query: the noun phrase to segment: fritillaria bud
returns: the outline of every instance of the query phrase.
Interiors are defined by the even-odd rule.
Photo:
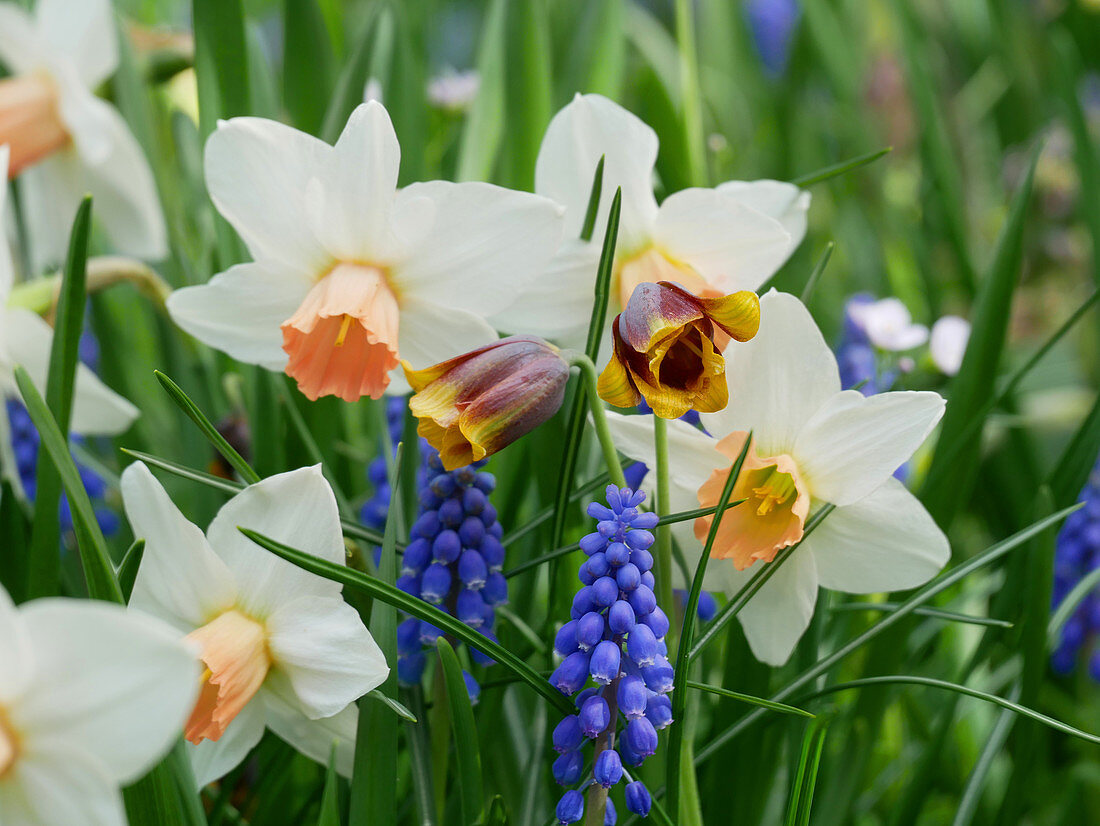
[[[671,282],[641,283],[634,290],[626,307],[613,323],[614,354],[598,380],[600,398],[617,407],[634,407],[644,398],[655,414],[663,418],[677,418],[692,409],[702,412],[714,412],[722,409],[729,403],[724,361],[721,351],[728,338],[744,342],[754,337],[759,327],[759,300],[754,292],[742,291],[719,297],[700,297]]]
[[[536,337],[511,336],[425,369],[415,370],[403,362],[406,377],[415,392],[409,401],[410,410],[419,420],[418,433],[440,452],[444,467],[449,470],[481,460],[505,447],[551,418],[561,406],[570,368],[554,346]]]

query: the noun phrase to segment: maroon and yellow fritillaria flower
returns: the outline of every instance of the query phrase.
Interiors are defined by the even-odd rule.
[[[614,355],[599,378],[598,391],[601,398],[616,407],[633,407],[644,398],[657,416],[670,419],[677,418],[692,409],[702,412],[715,412],[724,408],[729,400],[722,349],[729,339],[745,342],[756,334],[760,323],[759,300],[753,291],[740,291],[727,296],[711,297],[696,296],[677,284],[662,281],[655,283],[640,283],[633,292],[626,307],[613,323]]]
[[[452,470],[482,459],[500,450],[534,429],[554,415],[561,406],[570,368],[556,347],[536,337],[513,335],[422,370],[412,370],[406,361],[402,363],[407,380],[415,392],[409,402],[410,411],[419,419],[418,433],[439,451],[445,469]]]

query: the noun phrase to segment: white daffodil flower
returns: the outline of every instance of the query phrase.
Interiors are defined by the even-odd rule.
[[[96,216],[118,251],[153,261],[167,256],[166,229],[151,170],[135,138],[116,109],[96,96],[93,90],[113,74],[119,62],[116,24],[110,0],[37,0],[33,17],[13,2],[0,2],[0,60],[12,76],[0,81],[0,144],[11,144],[12,160],[8,175],[20,177],[33,255],[38,265],[56,264],[63,259],[73,216],[86,192],[93,194]]]
[[[932,327],[929,344],[931,358],[938,369],[949,377],[958,374],[969,341],[971,326],[967,320],[958,316],[946,315],[937,320]]]
[[[863,329],[871,343],[882,350],[895,351],[904,351],[913,349],[922,345],[928,340],[929,332],[926,326],[913,323],[910,313],[902,301],[893,297],[880,300],[857,303],[851,303],[848,308],[848,312],[853,321]]]
[[[177,738],[197,695],[200,668],[189,645],[160,620],[119,606],[92,600],[40,599],[16,608],[5,590],[0,586],[0,822],[7,826],[57,826],[61,824],[95,824],[99,826],[125,826],[126,819],[119,787],[134,783],[165,755]]]
[[[942,416],[945,400],[933,392],[888,392],[869,397],[841,389],[836,360],[806,308],[793,296],[772,291],[761,299],[761,329],[753,340],[732,346],[725,352],[731,403],[721,412],[700,415],[709,435],[681,421],[669,421],[672,497],[671,508],[676,511],[716,505],[731,467],[751,430],[754,441],[733,492],[733,500],[748,500],[724,514],[708,566],[705,588],[733,594],[755,574],[754,562],[771,563],[778,551],[801,540],[808,515],[827,502],[836,506],[738,614],[754,655],[763,662],[779,666],[787,660],[813,615],[819,585],[852,594],[910,589],[930,579],[949,559],[948,540],[916,498],[892,474],[922,443]],[[608,414],[617,447],[626,454],[654,466],[653,417]],[[673,531],[694,571],[713,516],[673,526]]]
[[[454,112],[460,112],[469,107],[476,97],[480,86],[480,76],[476,69],[458,72],[451,69],[446,69],[427,83],[427,98],[435,107]]]
[[[535,281],[516,303],[492,319],[498,328],[555,338],[568,343],[582,342],[591,314],[594,284],[608,213],[617,188],[622,187],[621,215],[607,324],[624,308],[637,283],[670,280],[706,298],[758,287],[784,263],[805,235],[809,195],[791,184],[774,181],[730,182],[713,189],[693,188],[674,193],[658,205],[652,187],[659,140],[653,129],[627,110],[601,95],[578,95],[551,120],[537,158],[535,190],[565,206],[565,241],[546,278]],[[594,172],[602,156],[605,160],[599,208],[591,241],[579,240],[591,194]]]
[[[23,365],[41,393],[45,390],[54,331],[41,316],[27,309],[6,306],[13,286],[14,274],[6,234],[0,230],[0,397],[17,399],[21,398],[14,377],[14,366]],[[86,366],[78,364],[75,381],[71,428],[74,433],[86,435],[116,435],[126,430],[138,414],[138,410],[128,401],[112,391]],[[12,447],[6,406],[0,402],[0,470],[17,491],[21,489]],[[9,157],[9,147],[0,145],[0,178],[4,177]],[[3,224],[7,186],[0,187],[0,228]]]
[[[123,472],[122,491],[126,513],[136,536],[147,541],[130,602],[131,607],[161,617],[198,644],[204,666],[201,693],[184,730],[199,785],[210,783],[237,765],[258,742],[267,727],[310,758],[326,764],[334,741],[338,741],[337,769],[350,776],[357,721],[355,700],[384,682],[389,670],[383,655],[356,611],[341,598],[341,585],[306,572],[251,543],[237,528],[250,527],[286,544],[343,565],[345,552],[335,497],[317,465],[281,474],[251,485],[224,505],[204,534],[181,514],[146,466],[139,461]]]
[[[240,117],[222,124],[206,143],[206,183],[216,206],[244,239],[255,261],[233,267],[204,285],[177,290],[167,302],[172,316],[184,330],[239,360],[289,374],[310,399],[331,394],[353,402],[364,395],[379,398],[389,385],[403,393],[408,387],[395,371],[402,359],[421,369],[495,340],[497,334],[484,318],[507,307],[544,269],[561,240],[561,209],[548,199],[481,183],[426,182],[397,189],[400,149],[387,111],[376,100],[357,107],[335,146],[273,121]]]

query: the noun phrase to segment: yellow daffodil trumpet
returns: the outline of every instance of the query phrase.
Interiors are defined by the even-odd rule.
[[[502,449],[548,420],[561,406],[570,368],[556,347],[536,337],[512,336],[422,370],[415,370],[402,361],[407,380],[415,392],[409,403],[410,410],[419,420],[418,433],[439,451],[445,469],[451,470],[484,458]]]
[[[741,342],[751,339],[758,331],[760,320],[759,300],[754,292],[744,291],[717,297],[699,297],[673,282],[641,282],[634,290],[626,307],[613,323],[614,354],[598,380],[599,396],[616,407],[633,407],[644,399],[658,417],[677,418],[692,409],[702,412],[715,412],[724,408],[728,402],[725,362],[720,351],[723,336]]]

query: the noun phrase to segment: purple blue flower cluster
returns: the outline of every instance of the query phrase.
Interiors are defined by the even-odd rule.
[[[1100,567],[1100,461],[1099,459],[1078,499],[1086,504],[1068,517],[1057,539],[1052,607],[1056,609],[1083,577]],[[1080,603],[1063,627],[1059,644],[1051,656],[1052,668],[1058,673],[1067,674],[1073,671],[1083,650],[1091,647],[1088,664],[1090,675],[1100,682],[1100,647],[1091,644],[1100,630],[1100,588],[1096,588]]]
[[[575,823],[583,817],[583,789],[595,782],[608,789],[627,776],[626,799],[628,810],[643,817],[649,814],[651,798],[643,782],[630,780],[623,765],[636,766],[657,751],[658,731],[672,723],[670,693],[673,685],[673,671],[664,640],[670,622],[655,600],[652,547],[657,514],[639,512],[645,493],[611,485],[606,488],[606,506],[593,501],[588,507],[588,515],[597,520],[597,530],[583,537],[579,545],[588,557],[578,570],[582,586],[574,597],[570,619],[555,636],[555,650],[564,659],[549,679],[564,695],[573,696],[579,713],[565,717],[553,731],[553,747],[560,754],[551,767],[556,781],[566,787],[580,785],[586,762],[582,751],[588,739],[596,742],[590,780],[564,794],[556,808],[559,824]],[[609,803],[605,823],[615,823],[614,809]],[[616,743],[620,716],[625,724]]]
[[[410,541],[404,552],[397,587],[447,612],[494,641],[495,607],[507,603],[507,583],[501,571],[504,561],[504,548],[501,542],[502,531],[495,508],[488,499],[496,484],[493,474],[480,470],[486,462],[480,462],[448,472],[444,470],[438,452],[431,450],[427,464],[430,477],[420,487],[418,516],[410,532]],[[419,684],[426,664],[425,646],[434,646],[442,630],[427,622],[408,617],[398,628],[398,676],[403,685]],[[471,699],[476,701],[480,690],[475,680],[467,673],[466,680]],[[483,665],[491,665],[493,661],[477,650],[470,650],[472,660]]]

